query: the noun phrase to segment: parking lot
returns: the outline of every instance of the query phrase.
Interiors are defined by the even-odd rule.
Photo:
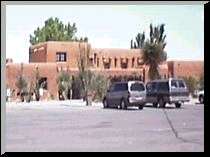
[[[149,105],[142,110],[138,110],[138,108],[132,107],[127,110],[111,109],[103,109],[102,104],[100,103],[96,103],[91,106],[85,106],[83,102],[55,101],[51,102],[36,102],[19,104],[17,103],[7,103],[6,128],[6,152],[19,151],[94,151],[204,151],[204,105],[196,103],[189,103],[177,109],[173,106],[168,106],[164,109],[154,108]]]

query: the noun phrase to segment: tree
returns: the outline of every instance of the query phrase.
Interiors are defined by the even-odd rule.
[[[38,67],[36,67],[35,78],[35,83],[34,90],[36,101],[39,101],[40,99],[40,94],[39,89],[40,91],[41,86],[39,82],[40,80],[40,76]]]
[[[62,98],[66,100],[68,96],[68,92],[69,92],[71,88],[71,84],[72,82],[70,74],[67,72],[61,71],[57,79],[58,89],[60,94],[61,94]],[[60,95],[59,96],[60,99]]]
[[[90,51],[90,47],[87,43],[81,42],[79,44],[78,64],[79,73],[78,76],[81,82],[83,95],[84,97],[85,102],[86,100],[86,105],[92,105],[92,95],[91,91],[93,90],[94,76],[94,75],[90,70],[90,64],[89,59]]]
[[[190,94],[193,95],[194,95],[194,93],[198,86],[198,80],[195,80],[197,79],[191,76],[188,77],[183,77],[183,78],[185,81],[188,88]]]
[[[204,89],[204,73],[202,73],[199,79],[199,87],[200,89]]]
[[[96,74],[95,79],[93,82],[95,84],[93,85],[95,93],[96,93],[93,99],[100,100],[100,101],[103,100],[104,97],[110,84],[110,82],[108,78],[102,75],[98,74]]]
[[[45,22],[44,26],[41,28],[38,27],[35,31],[34,29],[33,35],[30,34],[30,41],[31,45],[34,45],[41,42],[50,41],[76,41],[78,40],[76,36],[75,35],[77,31],[76,24],[74,23],[71,25],[69,21],[67,25],[66,25],[56,17],[55,19],[51,17],[52,18],[47,19]],[[88,42],[88,38],[86,37],[83,39],[82,37],[82,41]]]
[[[27,91],[27,85],[28,85],[26,80],[24,76],[23,75],[23,65],[21,62],[21,69],[20,74],[17,78],[17,80],[15,84],[18,89],[19,94],[22,102],[24,101],[24,96]]]
[[[133,42],[133,38],[131,41],[131,49],[134,49],[143,48],[145,41],[145,32],[141,33],[138,33],[136,37],[135,36],[136,41]]]
[[[164,49],[166,45],[165,41],[166,35],[164,35],[164,24],[162,24],[159,26],[153,27],[151,23],[150,25],[150,39],[149,39],[144,43],[143,50],[143,54],[142,58],[145,65],[149,66],[149,70],[148,73],[150,80],[156,79],[160,78],[159,71],[159,64],[160,64],[165,61],[166,61],[167,57],[167,53],[164,50]]]

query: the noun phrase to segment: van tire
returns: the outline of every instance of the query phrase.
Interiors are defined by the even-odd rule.
[[[108,108],[108,104],[106,98],[103,100],[103,106],[104,108]]]
[[[153,107],[157,108],[158,107],[158,103],[153,103]]]
[[[124,99],[122,99],[121,102],[120,107],[121,109],[126,110],[127,108],[127,107],[126,103]]]
[[[158,102],[160,108],[165,108],[166,103],[165,103],[163,98],[160,98]]]
[[[182,107],[181,106],[181,103],[175,103],[175,107],[178,108]]]
[[[200,95],[199,97],[199,101],[202,105],[204,103],[204,99],[203,95]]]
[[[144,105],[139,105],[138,107],[141,111],[143,109]]]

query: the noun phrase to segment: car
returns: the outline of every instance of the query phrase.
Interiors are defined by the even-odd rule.
[[[198,98],[199,102],[203,104],[204,102],[204,90],[200,90],[198,93]]]
[[[177,108],[180,108],[183,103],[186,102],[190,101],[188,88],[187,88],[186,84],[183,79],[170,78],[168,79],[163,79],[155,80],[151,81],[146,84],[146,102],[148,103],[152,103],[153,105],[153,107],[158,107],[165,108],[166,104],[166,103],[171,104],[175,104],[176,109]]]
[[[104,108],[115,107],[122,109],[127,109],[127,107],[132,106],[137,106],[139,109],[143,109],[145,103],[146,95],[146,91],[145,84],[141,81],[125,81],[121,82],[114,82],[107,91],[107,92],[103,100],[103,102]]]

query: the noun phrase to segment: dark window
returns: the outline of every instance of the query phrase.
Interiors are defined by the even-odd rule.
[[[108,63],[104,63],[104,69],[110,69],[110,64]]]
[[[97,55],[98,54],[94,53],[94,64],[96,64],[96,59]]]
[[[171,83],[171,87],[178,88],[178,85],[176,80],[172,80]]]
[[[146,87],[149,92],[157,90],[156,89],[156,83],[154,82],[150,83],[147,83]]]
[[[127,67],[127,63],[122,63],[121,66],[122,69],[126,69]]]
[[[46,90],[47,90],[48,86],[47,85],[47,78],[46,77],[42,77],[39,81],[39,86]]]
[[[131,91],[144,91],[145,89],[143,84],[139,83],[135,83],[131,85]]]
[[[119,83],[115,85],[114,90],[115,91],[124,91],[128,90],[128,86],[127,83]]]
[[[161,91],[168,91],[169,90],[168,83],[169,82],[159,82],[158,85],[158,90]]]
[[[117,63],[117,58],[115,58],[114,63],[116,69]]]
[[[56,55],[56,61],[59,62],[66,62],[66,52],[57,52]]]
[[[97,58],[97,67],[99,67],[99,58]]]
[[[134,67],[135,58],[132,58],[132,67]]]
[[[180,88],[185,88],[185,85],[183,81],[181,80],[178,81],[179,85]]]

